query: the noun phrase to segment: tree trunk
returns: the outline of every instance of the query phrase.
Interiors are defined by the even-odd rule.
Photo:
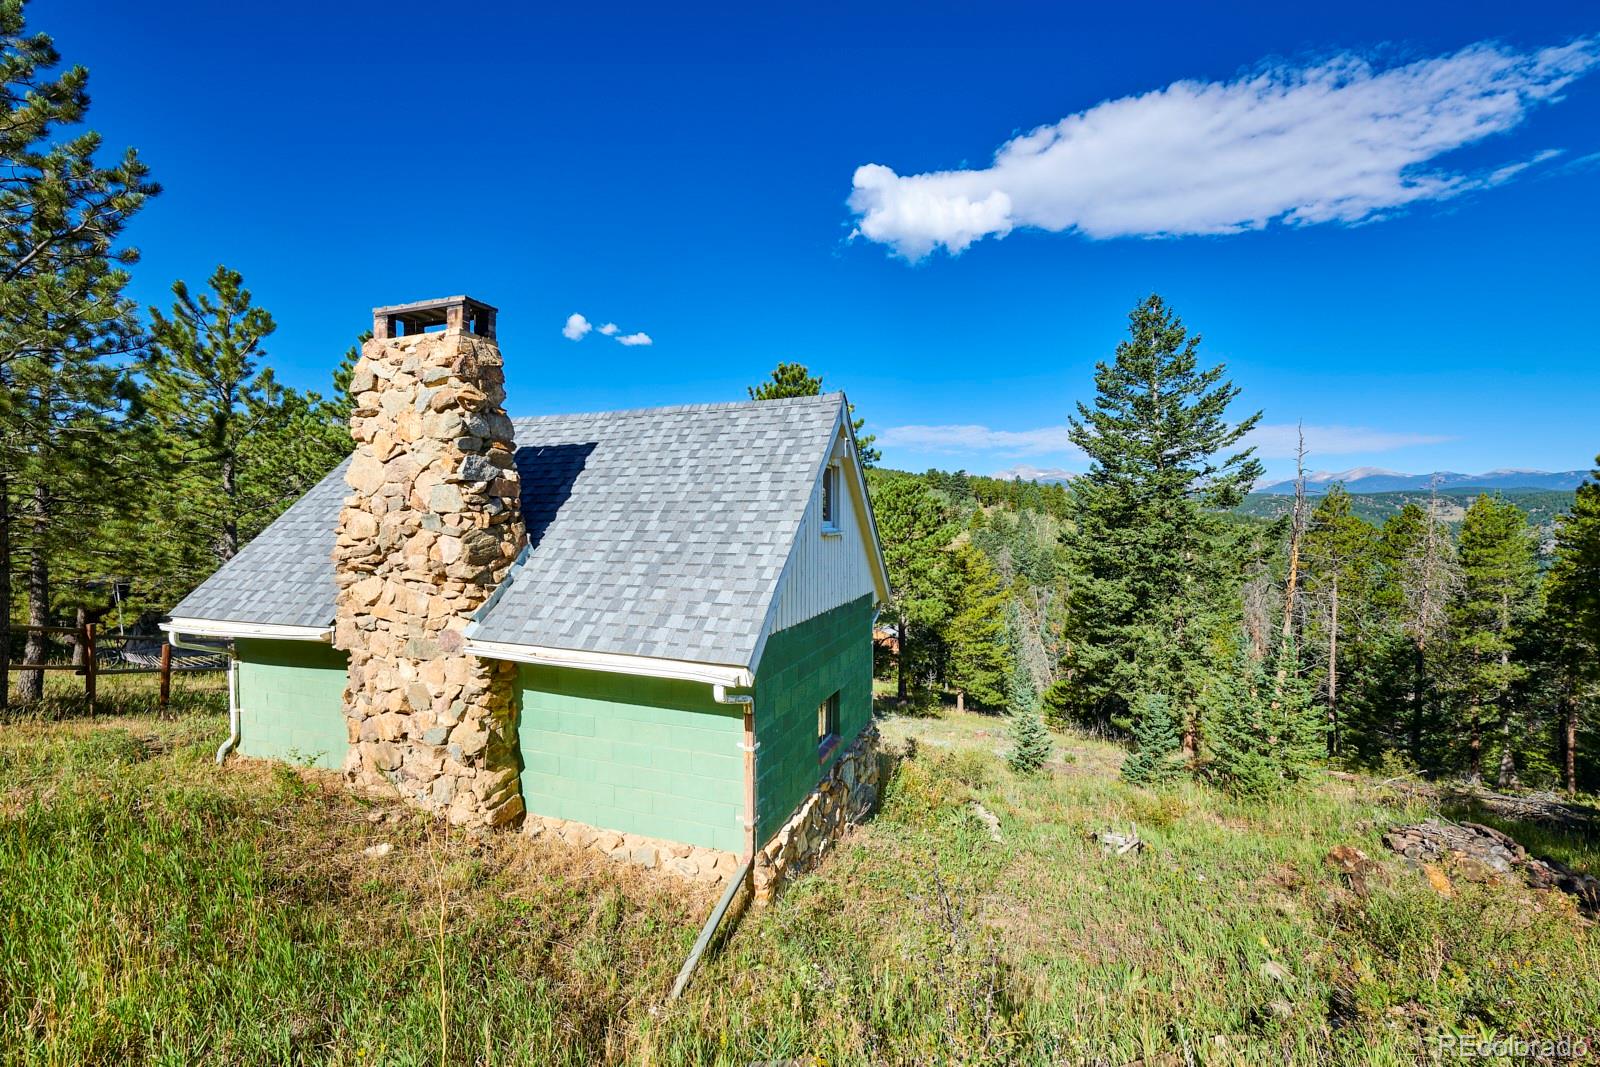
[[[1501,752],[1497,774],[1497,788],[1503,791],[1517,788],[1521,785],[1516,771],[1513,744],[1512,713],[1508,707],[1504,707],[1500,719]]]
[[[1565,697],[1565,711],[1563,727],[1563,741],[1564,773],[1566,790],[1570,795],[1577,792],[1576,757],[1578,730],[1579,702],[1575,688],[1569,689]]]
[[[238,533],[236,503],[237,488],[235,466],[237,461],[231,454],[223,461],[221,473],[223,517],[218,552],[222,562],[226,563],[236,555],[238,550]]]
[[[1422,742],[1425,708],[1424,700],[1426,659],[1424,642],[1418,641],[1413,643],[1413,677],[1410,697],[1412,702],[1409,745],[1413,762],[1419,766],[1423,764]]]
[[[31,526],[32,542],[29,547],[28,600],[28,622],[30,626],[41,627],[50,625],[50,585],[48,561],[45,545],[49,530],[49,504],[43,487],[35,488],[32,505]],[[20,671],[19,684],[19,698],[25,702],[43,700],[45,671]],[[29,631],[25,644],[24,661],[30,663],[43,663],[48,655],[49,635],[39,631]]]
[[[1337,755],[1339,751],[1339,729],[1337,708],[1338,688],[1337,655],[1339,624],[1339,595],[1337,574],[1335,574],[1331,586],[1327,681],[1326,686],[1329,725],[1328,746],[1329,755]]]
[[[11,611],[11,522],[9,506],[9,479],[7,470],[0,465],[0,712],[6,711],[9,699],[9,666]]]
[[[1501,751],[1497,775],[1497,787],[1503,790],[1517,787],[1518,783],[1512,742],[1513,727],[1512,695],[1508,687],[1500,695],[1500,713],[1499,732],[1501,736]],[[1509,651],[1502,650],[1499,657],[1503,678],[1509,667]]]
[[[965,691],[957,689],[956,694],[956,710],[959,712],[965,712]]]
[[[1469,783],[1476,784],[1481,781],[1482,769],[1482,743],[1481,708],[1474,706],[1471,715],[1468,749],[1468,766],[1466,778]]]
[[[903,616],[897,620],[897,643],[896,656],[897,678],[897,697],[899,704],[904,705],[908,700],[908,685],[906,655],[906,633],[907,629],[905,620]]]

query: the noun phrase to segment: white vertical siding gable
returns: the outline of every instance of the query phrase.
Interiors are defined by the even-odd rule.
[[[790,557],[780,582],[776,609],[768,626],[768,633],[779,631],[875,592],[871,529],[865,511],[866,503],[859,492],[859,478],[849,432],[842,419],[830,453],[830,463],[839,465],[836,532],[824,532],[822,519],[823,473],[819,472]]]

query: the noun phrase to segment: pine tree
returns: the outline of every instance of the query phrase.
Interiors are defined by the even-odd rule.
[[[819,375],[812,375],[806,366],[800,363],[780,362],[772,372],[769,379],[747,389],[750,399],[759,401],[822,395],[824,379]],[[852,427],[863,467],[873,467],[881,458],[881,452],[874,447],[875,435],[863,433],[864,419],[854,417],[855,409],[853,403],[849,408],[853,418]]]
[[[269,313],[256,305],[239,272],[219,266],[209,279],[207,292],[194,294],[182,280],[173,285],[175,300],[170,314],[152,308],[152,339],[141,368],[148,383],[144,397],[154,423],[165,476],[150,496],[148,526],[159,534],[146,539],[150,547],[143,569],[159,578],[170,596],[182,593],[232,556],[351,452],[348,384],[355,348],[334,371],[332,396],[281,387],[267,363],[266,341],[276,328]]]
[[[897,664],[898,699],[903,704],[909,697],[909,682],[915,664],[929,664],[935,640],[951,611],[946,578],[948,555],[945,551],[954,533],[940,498],[918,477],[874,470],[870,485],[876,520],[890,580],[892,599],[888,612],[895,625],[898,645]]]
[[[1547,630],[1558,678],[1556,692],[1561,703],[1560,724],[1562,781],[1569,792],[1576,792],[1579,786],[1578,757],[1580,730],[1586,709],[1590,714],[1600,699],[1600,457],[1596,457],[1596,469],[1578,490],[1572,511],[1557,523],[1555,558],[1547,580],[1549,620]]]
[[[248,499],[244,457],[254,438],[278,416],[282,397],[271,371],[261,369],[265,339],[276,329],[269,312],[255,305],[238,272],[219,265],[208,281],[211,292],[193,295],[181,279],[171,286],[175,299],[170,316],[152,307],[152,343],[142,369],[148,381],[147,401],[162,430],[169,460],[173,463],[182,495],[179,512],[207,525],[203,532],[184,540],[201,542],[219,564],[232,558],[249,535],[256,502]]]
[[[1242,643],[1232,667],[1218,673],[1206,695],[1206,740],[1211,756],[1205,770],[1209,777],[1229,791],[1240,795],[1261,796],[1274,791],[1282,782],[1278,746],[1280,740],[1269,727],[1270,685],[1261,663],[1249,654],[1247,645]]]
[[[1459,588],[1460,580],[1453,543],[1443,521],[1438,518],[1437,500],[1431,500],[1428,509],[1409,502],[1385,523],[1380,533],[1380,559],[1384,574],[1378,603],[1406,644],[1406,676],[1402,698],[1408,707],[1407,746],[1412,760],[1419,766],[1425,762],[1426,724],[1435,713],[1432,705],[1435,686],[1430,671],[1430,656],[1437,648],[1446,630],[1448,606]]]
[[[947,659],[946,682],[956,691],[958,708],[964,709],[967,696],[983,707],[997,708],[1005,704],[1005,687],[1012,660],[1006,634],[1007,591],[985,555],[969,543],[958,544],[952,551],[948,572],[953,612],[946,630]]]
[[[1009,766],[1019,774],[1031,775],[1040,771],[1052,756],[1053,742],[1049,731],[1035,707],[1027,707],[1012,711],[1009,732],[1012,750],[1008,758]]]
[[[1293,633],[1278,642],[1273,673],[1283,681],[1275,686],[1273,699],[1266,710],[1265,725],[1273,741],[1275,762],[1281,777],[1291,782],[1306,778],[1327,753],[1327,718],[1311,699],[1309,689],[1300,672],[1299,655]]]
[[[1133,784],[1152,785],[1168,782],[1183,772],[1182,741],[1178,719],[1173,715],[1169,700],[1164,694],[1144,694],[1135,703],[1132,733],[1135,749],[1124,761],[1121,772],[1124,779]]]
[[[1200,682],[1209,672],[1218,642],[1235,630],[1240,609],[1236,585],[1249,542],[1249,530],[1222,514],[1242,500],[1263,469],[1240,440],[1259,421],[1259,413],[1230,424],[1226,413],[1239,391],[1224,378],[1225,367],[1199,368],[1199,342],[1157,296],[1149,297],[1130,313],[1130,337],[1118,346],[1113,362],[1097,364],[1094,406],[1080,404],[1070,423],[1069,438],[1090,457],[1089,471],[1072,482],[1073,524],[1065,538],[1075,572],[1070,602],[1072,695],[1081,715],[1118,721],[1127,713],[1126,693],[1167,693],[1166,713],[1179,719],[1186,756],[1194,755]]]
[[[108,479],[111,459],[121,454],[120,430],[129,396],[114,360],[137,343],[134,309],[121,293],[137,251],[116,246],[129,219],[158,189],[132,149],[111,167],[97,162],[102,140],[95,132],[60,133],[83,123],[89,104],[86,70],[78,66],[50,75],[61,60],[48,35],[26,33],[22,2],[0,1],[0,146],[7,168],[0,186],[0,624],[10,624],[13,551],[20,548],[28,554],[28,620],[36,626],[51,622],[53,590],[65,556],[73,554],[87,569],[95,566],[84,554],[88,536],[104,522],[124,488]],[[22,696],[29,699],[42,693],[42,675],[34,671],[21,677]],[[45,658],[44,637],[32,634],[25,654],[30,661]]]
[[[1481,779],[1487,729],[1497,725],[1499,751],[1498,784],[1505,789],[1517,784],[1515,751],[1518,740],[1518,711],[1513,696],[1513,687],[1527,675],[1527,666],[1515,656],[1517,642],[1536,609],[1538,595],[1536,545],[1523,513],[1513,504],[1489,495],[1480,495],[1468,509],[1460,531],[1462,589],[1451,610],[1455,655],[1458,665],[1455,679],[1465,740],[1466,773],[1470,781]]]
[[[1342,669],[1352,650],[1342,643],[1346,637],[1359,633],[1371,594],[1372,576],[1377,557],[1377,530],[1352,513],[1349,494],[1339,485],[1334,485],[1313,510],[1307,526],[1304,547],[1307,593],[1321,609],[1317,614],[1315,629],[1320,632],[1325,653],[1324,696],[1328,727],[1329,755],[1340,751],[1340,682]]]

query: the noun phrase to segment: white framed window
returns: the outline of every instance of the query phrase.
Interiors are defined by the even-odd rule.
[[[840,470],[838,464],[830,464],[824,470],[822,480],[821,519],[823,533],[834,533],[839,531],[839,480]]]
[[[832,751],[839,741],[840,722],[840,694],[835,692],[820,704],[818,710],[818,747],[819,759],[825,759]]]

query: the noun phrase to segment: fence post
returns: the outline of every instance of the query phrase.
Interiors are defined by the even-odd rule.
[[[96,674],[95,624],[90,622],[84,624],[81,634],[86,700],[91,717],[95,714],[96,685]]]
[[[163,641],[161,646],[160,663],[160,676],[159,704],[162,710],[168,710],[170,703],[171,664],[173,647],[170,641]]]

